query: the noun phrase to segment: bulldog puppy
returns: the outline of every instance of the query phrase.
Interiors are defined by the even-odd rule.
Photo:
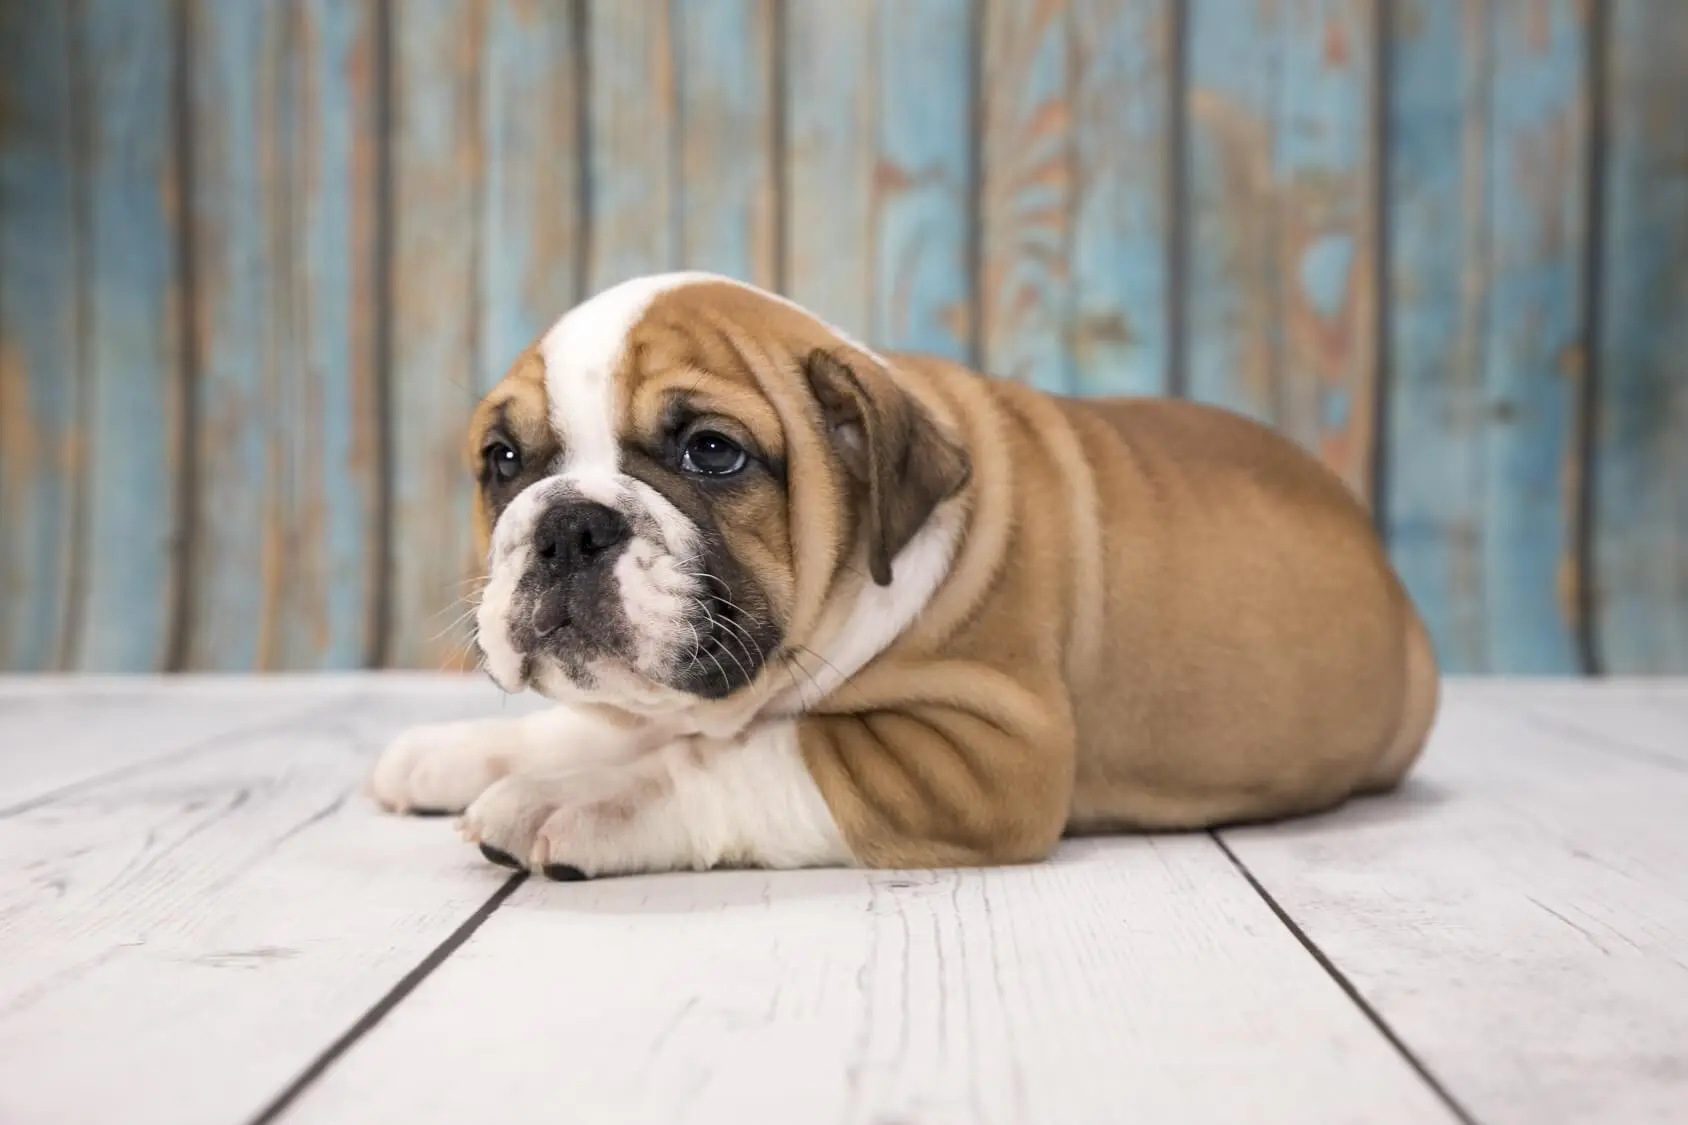
[[[572,309],[523,354],[473,415],[468,446],[480,490],[476,521],[489,568],[476,633],[487,673],[508,693],[532,688],[556,703],[535,715],[411,729],[382,754],[370,779],[374,798],[391,811],[452,811],[490,859],[563,878],[721,866],[855,865],[904,868],[1037,862],[1067,833],[1192,829],[1308,813],[1397,785],[1421,751],[1438,705],[1438,671],[1427,636],[1359,502],[1315,458],[1263,426],[1222,410],[1173,400],[1065,400],[926,356],[875,353],[783,298],[710,274],[672,274],[627,281]]]

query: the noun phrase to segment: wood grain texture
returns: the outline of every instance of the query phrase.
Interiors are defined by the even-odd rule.
[[[83,233],[77,111],[80,97],[72,9],[62,4],[40,11],[18,4],[0,4],[0,526],[0,665],[21,670],[59,669],[72,660],[77,508],[86,437],[82,422]]]
[[[81,592],[76,667],[87,671],[144,672],[164,669],[171,662],[182,605],[183,486],[187,392],[183,333],[182,192],[176,157],[181,124],[174,113],[173,88],[178,62],[176,5],[169,0],[84,0],[78,9],[86,71],[83,88],[87,100],[86,341],[86,520]]]
[[[1489,166],[1492,41],[1488,4],[1446,0],[1402,0],[1391,9],[1388,115],[1390,263],[1387,287],[1391,394],[1388,405],[1386,532],[1392,558],[1425,621],[1442,665],[1452,674],[1486,671],[1490,654],[1484,545],[1487,536],[1485,450],[1491,423],[1485,392],[1490,226]]]
[[[790,0],[785,9],[786,108],[786,291],[840,328],[879,347],[921,350],[963,359],[972,358],[975,322],[971,206],[976,193],[972,79],[978,6],[944,0],[901,5],[884,0]]]
[[[589,129],[586,157],[593,210],[587,273],[589,291],[596,291],[635,276],[677,268],[683,251],[679,190],[680,166],[677,106],[675,98],[675,20],[672,2],[630,4],[615,0],[586,0],[590,64]]]
[[[1688,1030],[1688,897],[1682,893],[1688,846],[1680,812],[1688,800],[1688,770],[1681,761],[1639,754],[1588,737],[1517,714],[1505,702],[1470,700],[1453,690],[1419,775],[1396,799],[1362,802],[1321,820],[1224,834],[1226,840],[1256,878],[1475,1119],[1493,1125],[1678,1122],[1688,1098],[1688,1074],[1680,1064]]]
[[[1604,669],[1626,673],[1688,672],[1688,133],[1683,116],[1688,100],[1688,9],[1638,0],[1616,0],[1611,9],[1603,258],[1601,269],[1598,434],[1593,532],[1598,649]]]
[[[922,0],[918,4],[881,0],[875,21],[878,95],[877,133],[879,150],[874,179],[875,251],[873,340],[881,346],[922,351],[976,362],[974,339],[977,324],[971,215],[978,139],[972,124],[977,6],[964,0]]]
[[[479,2],[408,0],[392,10],[395,134],[391,141],[395,185],[391,328],[393,334],[390,400],[392,503],[389,633],[384,651],[388,664],[429,669],[460,664],[465,638],[453,626],[468,579],[479,571],[469,525],[471,478],[465,467],[463,448],[468,420],[477,396],[479,297],[477,235],[484,166],[482,125],[484,8]]]
[[[1190,17],[1190,259],[1187,278],[1189,388],[1193,395],[1271,421],[1321,456],[1364,498],[1370,498],[1377,306],[1374,278],[1377,234],[1373,121],[1375,0],[1263,0],[1246,6],[1221,0],[1194,0]]]
[[[675,0],[673,40],[681,197],[678,209],[682,266],[724,274],[772,289],[778,288],[778,174],[776,166],[775,0]]]
[[[161,758],[196,752],[213,752],[227,741],[259,731],[279,729],[304,714],[335,704],[354,690],[354,685],[335,682],[314,685],[305,696],[283,685],[237,677],[225,684],[207,684],[194,675],[179,675],[160,682],[149,676],[136,678],[148,690],[131,690],[107,684],[98,676],[0,699],[0,771],[0,819],[52,799],[55,794],[146,766]]]
[[[371,754],[401,725],[426,717],[459,717],[495,706],[485,683],[454,693],[436,682],[414,690],[344,698],[336,709],[230,739],[0,820],[0,1109],[0,1120],[43,1123],[105,1120],[176,1125],[219,1125],[252,1117],[496,891],[504,879],[437,822],[382,818],[357,796]],[[98,1059],[99,1082],[89,1081],[90,1059]]]
[[[192,133],[193,325],[197,340],[194,521],[188,594],[188,667],[228,671],[272,668],[289,559],[284,531],[287,424],[283,420],[299,343],[293,332],[288,209],[294,79],[286,14],[282,6],[194,1],[187,6],[192,69],[190,128]]]
[[[478,246],[482,317],[477,338],[476,391],[484,393],[500,379],[514,358],[581,297],[585,242],[581,225],[584,172],[578,159],[582,107],[579,98],[585,47],[576,41],[573,0],[490,0],[486,15],[482,124],[485,152],[485,179]]]
[[[784,29],[785,201],[785,290],[788,295],[855,338],[876,343],[875,303],[878,203],[880,81],[877,31],[878,0],[786,0]]]
[[[1554,685],[1533,691],[1515,690],[1490,691],[1488,695],[1514,715],[1533,725],[1549,724],[1601,750],[1688,766],[1688,684],[1681,680],[1602,680],[1555,681]]]
[[[1583,313],[1588,187],[1588,6],[1578,0],[1538,0],[1529,4],[1494,5],[1493,82],[1490,197],[1489,332],[1485,357],[1487,401],[1494,423],[1485,452],[1485,568],[1491,669],[1515,673],[1576,672],[1582,666],[1578,649],[1577,497],[1581,484],[1579,409],[1586,370],[1587,327]]]
[[[1168,200],[1171,5],[1160,0],[995,0],[984,7],[982,76],[980,305],[984,365],[989,371],[1063,394],[1161,393],[1167,390],[1170,365],[1167,262],[1171,233]]]
[[[287,1121],[300,1125],[377,1120],[452,1122],[482,1115],[492,1090],[505,1122],[573,1121],[1118,1122],[1125,1106],[1132,1121],[1438,1122],[1452,1119],[1205,836],[1075,843],[1047,866],[960,872],[738,872],[523,886],[450,961],[307,1092]]]
[[[1072,308],[1064,333],[1075,394],[1163,394],[1169,390],[1172,359],[1168,242],[1172,239],[1169,167],[1176,158],[1170,127],[1172,59],[1180,46],[1174,42],[1174,0],[1070,0],[1072,55],[1073,209],[1069,238]]]
[[[993,0],[983,6],[981,101],[980,255],[979,310],[984,366],[989,372],[1061,394],[1074,388],[1075,379],[1069,337],[1072,326],[1073,272],[1070,260],[1076,172],[1073,102],[1069,87],[1073,49],[1070,13],[1064,0]]]
[[[1582,268],[1586,251],[1588,46],[1584,6],[1576,3],[1478,4],[1412,0],[1398,8],[1393,32],[1391,357],[1395,378],[1391,420],[1388,516],[1391,548],[1449,670],[1458,672],[1565,673],[1580,669],[1576,516],[1581,477],[1578,407],[1585,367]]]
[[[380,412],[377,212],[380,207],[377,56],[380,25],[378,0],[307,0],[289,10],[294,99],[287,208],[290,330],[296,342],[282,398],[286,473],[281,525],[285,575],[273,664],[285,668],[344,669],[367,665],[375,657],[380,547],[380,477],[384,452]]]

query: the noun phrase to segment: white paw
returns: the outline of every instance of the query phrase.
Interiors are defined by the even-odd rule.
[[[487,723],[470,721],[417,726],[402,732],[382,751],[370,775],[367,788],[371,797],[386,810],[399,813],[444,814],[462,812],[509,768],[508,755]]]
[[[644,770],[624,768],[588,770],[563,774],[515,774],[493,784],[467,810],[458,824],[466,840],[479,845],[488,859],[507,866],[522,867],[563,881],[606,875],[665,870],[690,865],[683,826],[674,815],[662,816],[668,784]]]

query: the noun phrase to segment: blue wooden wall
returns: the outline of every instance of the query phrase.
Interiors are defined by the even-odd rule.
[[[720,270],[780,289],[882,345],[939,350],[1058,392],[1188,394],[1275,420],[1367,495],[1450,671],[1514,673],[1688,671],[1688,6],[1671,0],[158,0],[0,1],[0,667],[17,670],[288,669],[454,665],[461,657],[456,607],[474,570],[458,444],[467,412],[516,350],[581,295],[635,273],[684,266]]]

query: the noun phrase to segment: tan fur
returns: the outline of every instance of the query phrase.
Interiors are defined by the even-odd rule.
[[[965,525],[951,572],[913,627],[800,720],[802,754],[854,856],[868,866],[920,866],[1028,861],[1044,857],[1064,833],[1193,828],[1306,813],[1397,784],[1418,757],[1437,708],[1437,666],[1424,630],[1361,506],[1334,475],[1288,439],[1228,412],[1173,400],[1061,400],[930,357],[890,355],[890,369],[798,311],[744,288],[702,283],[661,295],[633,332],[617,385],[626,390],[623,439],[650,441],[664,400],[679,391],[700,396],[742,436],[786,465],[786,479],[714,512],[738,557],[765,582],[790,647],[822,648],[843,610],[870,581],[886,581],[888,560],[936,505],[959,509]],[[488,401],[521,400],[527,415],[543,418],[543,379],[530,352]],[[744,695],[762,701],[783,687],[788,670],[777,662]]]

